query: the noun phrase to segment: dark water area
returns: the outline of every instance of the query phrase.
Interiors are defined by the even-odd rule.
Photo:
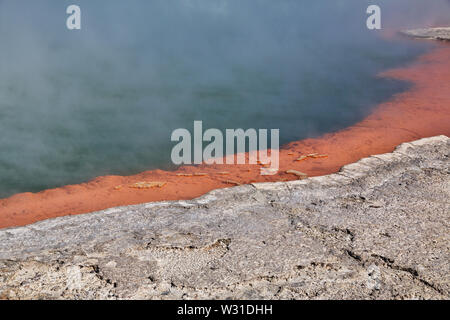
[[[174,143],[170,141],[171,132],[178,128],[193,129],[193,120],[202,120],[204,128],[255,128],[280,129],[280,143],[284,143],[342,129],[362,119],[379,103],[408,88],[409,84],[377,77],[378,72],[407,64],[430,48],[430,43],[405,40],[384,39],[381,32],[366,29],[366,9],[370,2],[358,0],[335,1],[207,0],[55,1],[51,0],[29,1],[3,0],[0,4],[0,198],[20,192],[34,192],[53,187],[83,182],[97,176],[112,174],[126,175],[156,168],[171,169],[170,153]],[[442,11],[437,5],[430,11],[418,9],[425,1],[378,1],[385,13],[383,28],[397,28],[426,23]],[[82,10],[82,30],[67,31],[65,9],[70,4],[79,4]]]

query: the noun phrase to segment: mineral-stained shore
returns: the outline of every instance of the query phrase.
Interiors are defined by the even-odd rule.
[[[448,42],[436,42],[435,48],[425,54],[412,63],[399,69],[389,70],[382,73],[380,77],[405,81],[411,84],[409,89],[376,106],[366,118],[345,129],[318,137],[292,142],[280,149],[280,172],[275,176],[260,176],[260,165],[251,165],[183,166],[174,171],[151,170],[131,176],[108,176],[96,178],[86,183],[61,187],[36,193],[28,193],[18,194],[6,199],[0,199],[0,228],[23,226],[46,219],[103,210],[114,207],[161,201],[194,199],[214,189],[225,188],[238,183],[244,184],[293,180],[297,178],[292,170],[305,173],[311,177],[335,173],[343,166],[374,154],[380,154],[390,152],[401,143],[438,135],[450,135],[450,46]],[[325,158],[309,158],[305,161],[295,161],[303,156],[315,153],[329,156]],[[164,186],[141,190],[132,186],[152,185]]]
[[[427,298],[448,299],[450,295],[449,241],[450,201],[450,139],[444,135],[402,144],[392,153],[372,156],[346,166],[338,173],[299,181],[248,185],[214,191],[196,200],[144,204],[82,215],[68,216],[44,221],[28,226],[0,231],[0,299],[64,299],[137,298],[150,299],[253,298],[276,299],[319,299],[323,298],[356,299],[404,299]]]

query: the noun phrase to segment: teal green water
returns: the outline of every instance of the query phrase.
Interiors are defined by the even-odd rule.
[[[108,6],[96,1],[79,1],[83,19],[81,32],[65,30],[65,1],[6,1],[0,3],[0,198],[19,192],[33,191],[86,181],[97,176],[109,174],[130,174],[154,168],[170,169],[171,132],[179,127],[192,130],[193,120],[202,120],[204,128],[279,128],[281,143],[319,135],[346,127],[366,116],[376,104],[406,89],[408,84],[375,77],[380,71],[406,64],[427,49],[427,45],[410,41],[387,41],[365,28],[365,1],[327,1],[323,3],[295,1],[135,1],[131,4],[120,1],[108,1]]]

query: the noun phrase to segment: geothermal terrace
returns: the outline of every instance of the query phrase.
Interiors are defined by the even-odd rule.
[[[355,299],[429,298],[446,299],[450,298],[449,265],[449,237],[450,193],[449,162],[450,138],[443,136],[403,144],[392,153],[370,157],[344,167],[339,173],[292,182],[256,184],[214,191],[196,200],[146,204],[112,209],[96,213],[51,219],[28,226],[0,231],[0,297],[9,299],[24,298],[143,299],[254,298],[275,299],[332,298]]]
[[[446,136],[437,136],[402,144],[393,152],[371,156],[345,166],[338,173],[296,181],[251,184],[213,191],[195,200],[150,203],[46,220],[22,227],[0,230],[0,299],[192,299],[213,298],[315,299],[328,298],[351,299],[408,299],[425,298],[450,299],[449,247],[450,189],[449,167],[450,139]],[[449,40],[450,30],[444,32],[440,29],[409,31],[414,36]]]

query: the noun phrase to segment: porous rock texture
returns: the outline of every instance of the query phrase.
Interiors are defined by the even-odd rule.
[[[214,191],[196,200],[145,204],[111,209],[100,212],[52,219],[24,227],[0,230],[0,297],[4,299],[238,299],[384,299],[449,298],[449,240],[450,194],[449,161],[450,139],[444,135],[403,144],[392,153],[370,157],[344,167],[339,173],[299,181],[248,185]]]
[[[438,28],[426,28],[409,30],[402,32],[404,34],[411,37],[420,38],[439,40],[446,41],[450,41],[450,27],[440,27]]]

